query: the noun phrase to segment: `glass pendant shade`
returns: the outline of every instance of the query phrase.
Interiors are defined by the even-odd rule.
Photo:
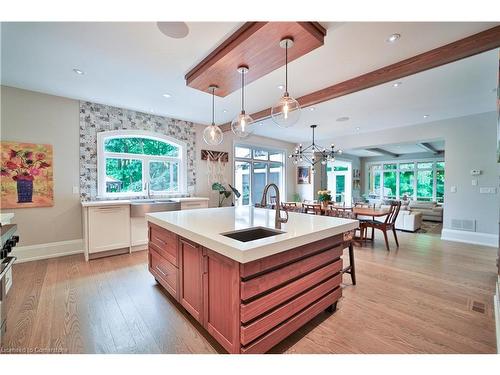
[[[245,74],[247,74],[249,69],[248,66],[242,65],[238,67],[238,71],[241,75],[241,111],[233,120],[231,124],[231,128],[233,132],[237,137],[242,138],[247,138],[253,131],[253,121],[252,117],[245,113],[244,101],[245,97],[244,94],[245,82],[244,78]]]
[[[218,145],[222,143],[223,139],[223,132],[217,125],[213,124],[208,126],[204,129],[203,136],[204,141],[209,145]]]
[[[242,110],[241,113],[233,120],[231,124],[231,128],[233,132],[237,137],[242,138],[247,138],[253,131],[253,119],[247,114]]]
[[[298,102],[293,98],[285,94],[279,101],[276,105],[272,107],[271,114],[271,118],[279,127],[283,128],[287,128],[292,126],[297,123],[300,118],[300,106]]]
[[[203,136],[204,141],[209,145],[218,145],[222,143],[223,139],[223,133],[221,129],[215,124],[215,91],[218,87],[216,85],[212,85],[208,88],[212,91],[212,123],[204,129]]]

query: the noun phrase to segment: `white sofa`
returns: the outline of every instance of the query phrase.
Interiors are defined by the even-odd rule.
[[[409,206],[409,210],[414,213],[421,212],[423,216],[423,220],[433,221],[438,222],[443,222],[443,207],[438,205],[436,202],[410,201]]]
[[[414,212],[409,210],[401,209],[396,220],[395,225],[396,229],[406,231],[414,232],[421,228],[423,217],[422,212]],[[383,216],[381,217],[376,217],[375,220],[382,222],[387,218]],[[372,217],[359,216],[358,219],[363,219],[372,220]],[[385,209],[389,209],[390,206],[382,205],[378,208]]]

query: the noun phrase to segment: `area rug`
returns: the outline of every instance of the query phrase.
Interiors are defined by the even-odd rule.
[[[414,233],[418,233],[437,234],[441,234],[442,228],[442,223],[438,222],[427,221],[423,221],[421,225],[421,228]]]

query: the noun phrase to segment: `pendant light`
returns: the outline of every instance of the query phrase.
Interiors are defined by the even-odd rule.
[[[223,133],[221,129],[215,124],[215,91],[218,87],[216,85],[208,86],[212,93],[212,123],[204,129],[203,136],[204,141],[209,145],[218,145],[222,143],[223,139]]]
[[[288,49],[294,46],[294,42],[292,38],[285,38],[280,41],[280,47],[285,49],[285,90],[280,100],[271,110],[271,118],[279,127],[286,128],[290,127],[297,123],[300,117],[300,105],[294,98],[289,95],[288,88]]]
[[[248,66],[243,65],[238,67],[237,71],[241,74],[241,91],[242,95],[241,100],[241,111],[239,115],[235,118],[233,120],[231,124],[231,128],[233,132],[237,137],[242,138],[247,138],[253,131],[253,119],[249,115],[245,113],[244,106],[244,78],[245,74],[247,74],[249,70]]]

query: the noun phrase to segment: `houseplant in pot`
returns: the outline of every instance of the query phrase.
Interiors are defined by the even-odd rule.
[[[318,191],[318,201],[321,202],[322,208],[324,208],[326,209],[330,203],[332,198],[331,195],[331,191],[327,190],[322,190]]]
[[[213,191],[217,191],[219,194],[218,207],[222,207],[225,200],[230,197],[233,193],[238,199],[241,195],[238,190],[229,184],[228,183],[230,190],[226,189],[226,187],[220,183],[216,182],[212,184],[212,189]]]

